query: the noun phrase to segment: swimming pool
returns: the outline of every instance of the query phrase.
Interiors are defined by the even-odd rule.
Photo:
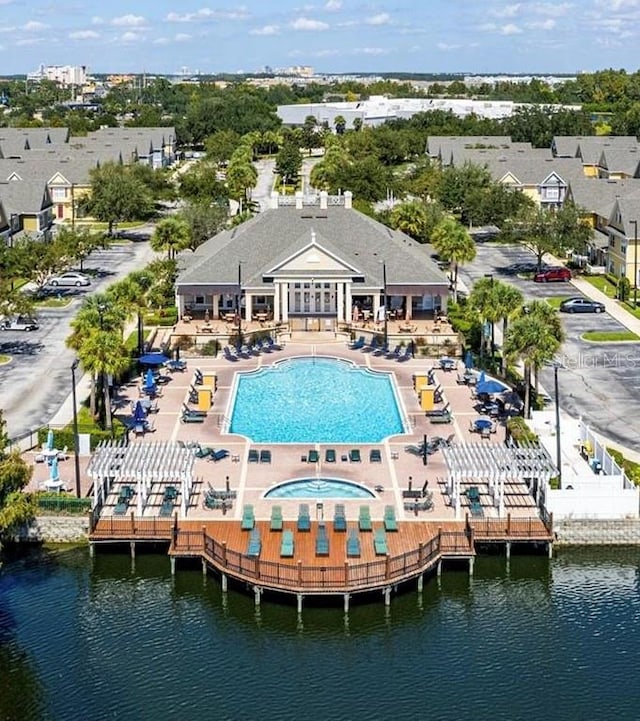
[[[325,357],[290,358],[255,372],[236,374],[231,400],[231,410],[226,414],[230,420],[226,431],[246,436],[256,443],[379,443],[388,436],[408,432],[401,414],[393,375],[363,369],[348,361]]]
[[[265,493],[265,498],[337,498],[352,499],[375,498],[375,494],[364,487],[352,482],[340,479],[324,478],[311,478],[287,481],[276,486]]]

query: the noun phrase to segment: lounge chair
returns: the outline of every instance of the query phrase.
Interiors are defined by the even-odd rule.
[[[336,453],[335,449],[331,448],[327,448],[325,451],[325,462],[328,463],[335,463],[336,461]]]
[[[245,504],[243,508],[243,514],[241,524],[241,530],[253,530],[255,523],[255,519],[253,505],[249,504]]]
[[[318,463],[320,459],[320,456],[318,451],[314,449],[310,449],[307,455],[307,462],[310,463]]]
[[[255,528],[251,532],[249,538],[247,549],[247,555],[252,557],[256,557],[260,555],[261,549],[261,542],[259,529]]]
[[[360,336],[359,338],[352,343],[350,347],[352,350],[361,349],[365,346],[365,338],[364,336]]]
[[[329,556],[329,540],[325,524],[322,521],[318,526],[316,538],[316,556]]]
[[[266,463],[270,464],[271,463],[272,455],[270,450],[268,449],[261,449],[259,459],[260,463]]]
[[[250,449],[248,453],[248,462],[251,463],[258,463],[259,461],[259,454],[257,449]]]
[[[226,449],[220,449],[216,450],[212,450],[209,458],[215,462],[222,460],[228,457],[231,453]]]
[[[181,420],[182,423],[204,423],[206,416],[192,414],[192,413],[182,413]]]
[[[349,452],[349,458],[350,462],[361,462],[361,454],[359,448],[354,448],[356,449],[351,449]]]
[[[375,530],[374,539],[374,547],[376,555],[388,555],[388,549],[386,539],[386,534],[384,528],[380,527]]]
[[[387,354],[389,353],[389,348],[388,343],[383,343],[385,344],[381,344],[374,352],[373,355],[378,356],[376,357],[388,355]]]
[[[127,511],[128,507],[128,499],[120,497],[117,503],[114,508],[113,515],[125,515]]]
[[[373,462],[378,463],[382,462],[381,451],[378,449],[371,449],[369,454],[369,458],[370,462],[375,463]]]
[[[351,529],[349,533],[346,543],[346,553],[347,557],[360,557],[361,553],[360,541],[358,531],[355,529]]]
[[[371,519],[369,506],[364,505],[360,506],[358,523],[360,531],[372,531],[372,523]]]
[[[344,504],[336,504],[334,510],[334,531],[342,532],[347,530],[346,518]]]
[[[363,351],[373,353],[379,350],[380,345],[376,337],[374,336],[369,344],[365,344],[363,347]]]
[[[299,509],[297,525],[298,531],[306,532],[310,531],[311,525],[311,521],[309,512],[309,508],[308,504],[300,504]]]
[[[278,505],[274,505],[271,510],[271,516],[270,529],[273,531],[282,531],[283,525],[282,508]]]
[[[412,345],[408,344],[404,349],[404,351],[399,354],[397,360],[401,362],[409,360],[413,358],[413,354]]]
[[[281,350],[281,346],[275,342],[271,336],[266,336],[268,337],[264,340],[266,345],[269,350]]]
[[[190,408],[185,404],[183,402],[182,409],[183,414],[187,414],[197,416],[206,417],[208,411],[199,410]]]
[[[170,499],[165,499],[162,503],[159,513],[159,517],[167,517],[171,516],[173,511],[174,505],[174,501]]]
[[[402,349],[400,345],[396,346],[392,352],[388,353],[387,354],[387,358],[392,359],[398,359],[400,356]]]
[[[282,536],[280,554],[281,558],[282,557],[290,558],[294,556],[294,536],[292,530],[284,530]]]
[[[225,346],[223,349],[223,355],[226,360],[234,362],[238,360],[238,356],[234,353],[233,352],[229,346]]]
[[[435,424],[447,424],[452,423],[453,417],[450,413],[446,413],[441,415],[435,416],[429,418],[430,423]]]
[[[384,511],[384,526],[386,531],[394,532],[398,530],[397,520],[396,519],[394,506],[390,505],[386,505]]]
[[[451,408],[449,402],[442,408],[430,410],[425,412],[426,417],[432,418],[445,415],[451,413]]]
[[[199,458],[203,458],[207,457],[211,455],[213,449],[209,447],[203,447],[198,443],[194,448],[194,453],[195,457]]]

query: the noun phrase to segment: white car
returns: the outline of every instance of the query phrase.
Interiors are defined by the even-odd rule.
[[[88,286],[92,283],[89,278],[81,273],[69,271],[53,277],[48,280],[49,285],[56,287],[59,286],[73,286],[77,287]]]
[[[39,324],[35,319],[26,317],[19,316],[14,318],[5,318],[0,321],[0,329],[6,331],[10,330],[31,331],[39,329]]]

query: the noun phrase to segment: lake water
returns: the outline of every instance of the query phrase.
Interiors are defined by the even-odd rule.
[[[172,579],[166,555],[138,555],[133,570],[129,556],[101,552],[92,563],[86,549],[37,551],[6,559],[0,575],[0,720],[92,719],[161,720],[320,720],[491,719],[636,720],[640,715],[640,687],[637,678],[640,655],[639,550],[563,550],[550,563],[545,557],[513,556],[508,566],[502,556],[479,557],[472,582],[464,571],[445,571],[440,581],[433,577],[420,595],[414,588],[397,597],[387,610],[379,600],[353,606],[347,618],[340,608],[305,607],[301,618],[291,605],[265,602],[257,611],[251,596],[235,591],[223,596],[215,576],[204,578],[198,569],[180,569]]]

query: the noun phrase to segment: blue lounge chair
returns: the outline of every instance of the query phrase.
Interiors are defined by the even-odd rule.
[[[257,449],[250,449],[248,453],[248,462],[251,463],[258,463],[259,461],[259,454]]]
[[[386,505],[384,511],[384,524],[385,530],[390,532],[394,532],[398,530],[397,520],[396,519],[394,506],[390,505]]]
[[[401,350],[401,346],[397,345],[392,352],[388,353],[387,354],[387,358],[392,359],[398,359],[400,356]]]
[[[356,449],[351,449],[349,452],[349,458],[350,462],[361,462],[361,454],[359,448],[354,448]]]
[[[386,539],[386,534],[384,528],[380,527],[375,530],[374,539],[374,547],[376,555],[388,555],[388,549]]]
[[[215,462],[222,460],[228,457],[231,453],[226,449],[219,449],[217,450],[213,450],[209,456],[209,458]]]
[[[249,504],[245,504],[243,510],[243,514],[241,524],[241,530],[253,530],[255,525],[255,521],[253,505]]]
[[[260,463],[271,463],[272,455],[270,450],[268,449],[261,449],[259,459]]]
[[[362,349],[365,345],[365,336],[361,336],[351,344],[350,348],[353,350]]]
[[[397,358],[398,361],[407,361],[413,358],[413,354],[412,347],[411,343],[404,347],[404,351],[401,352]]]
[[[260,533],[258,529],[254,528],[251,532],[248,543],[247,550],[247,555],[253,557],[259,557],[261,550],[261,544]]]
[[[237,355],[232,352],[229,346],[225,346],[223,350],[224,359],[234,362],[238,360],[238,359]]]
[[[361,551],[359,535],[356,529],[352,529],[349,533],[346,543],[346,553],[347,557],[360,557]]]
[[[170,499],[165,499],[162,503],[160,508],[159,515],[161,517],[167,517],[171,516],[173,511],[174,505],[174,501]]]
[[[375,356],[384,356],[388,354],[389,350],[388,342],[383,344],[382,343],[374,353]]]
[[[380,345],[376,337],[374,336],[369,344],[363,347],[363,351],[371,353],[375,353],[380,349]]]
[[[325,524],[322,522],[318,524],[316,540],[316,556],[329,556],[329,540]]]
[[[270,529],[273,531],[282,531],[283,525],[282,508],[278,505],[274,505],[271,510],[271,516]]]
[[[335,463],[336,461],[336,453],[335,449],[329,448],[328,447],[325,451],[325,462],[328,463]]]
[[[276,343],[271,336],[267,336],[266,340],[265,338],[265,343],[269,350],[281,350],[281,346]]]
[[[372,523],[371,519],[369,506],[364,505],[360,506],[358,523],[360,531],[372,531]]]
[[[382,462],[381,451],[378,449],[371,449],[369,454],[369,458],[370,462],[375,463],[373,462],[378,463]]]
[[[282,536],[280,553],[281,557],[293,558],[294,554],[294,536],[292,530],[284,530]]]
[[[318,463],[320,459],[320,456],[318,451],[314,449],[309,450],[309,451],[307,455],[307,459],[308,463]]]
[[[308,504],[300,504],[299,509],[297,525],[298,531],[305,532],[310,531],[311,525],[311,521],[309,512],[309,508]]]
[[[342,532],[347,530],[346,518],[344,504],[336,504],[334,511],[334,531]]]

